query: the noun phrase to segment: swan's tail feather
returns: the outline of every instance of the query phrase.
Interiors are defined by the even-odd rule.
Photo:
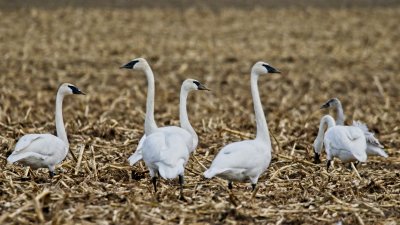
[[[353,126],[360,128],[364,133],[370,133],[368,129],[367,125],[360,121],[353,121]]]
[[[377,156],[381,156],[385,158],[389,157],[388,156],[388,154],[383,150],[385,149],[380,148],[370,144],[367,145],[367,149],[366,151],[368,155]]]
[[[182,163],[181,163],[174,167],[171,167],[161,163],[158,166],[158,171],[161,177],[165,179],[173,179],[180,175],[184,174],[184,167]]]
[[[128,159],[129,164],[132,166],[138,162],[138,161],[142,159],[142,153],[141,149],[137,149]]]
[[[226,169],[218,169],[210,168],[203,173],[204,177],[208,178],[209,179],[217,175],[226,171]]]
[[[368,144],[369,143],[375,145],[376,147],[383,148],[383,147],[380,143],[378,139],[375,137],[373,132],[370,132],[366,124],[363,123],[359,121],[353,121],[353,126],[360,128],[364,133],[366,139]]]
[[[214,175],[215,177],[215,174],[213,170],[211,169],[206,170],[203,174],[204,176],[205,177],[209,179],[213,177]]]

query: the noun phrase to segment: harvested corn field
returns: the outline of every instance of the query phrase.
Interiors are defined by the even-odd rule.
[[[400,7],[366,7],[361,4],[350,7],[225,7],[221,5],[206,7],[127,7],[91,6],[13,7],[4,3],[0,13],[0,51],[3,56],[0,68],[0,224],[174,224],[335,224],[396,224],[400,219],[400,104],[399,86],[400,82],[400,31],[398,27]],[[143,133],[147,86],[143,72],[120,70],[121,65],[136,57],[146,58],[154,71],[156,84],[155,118],[159,126],[179,125],[178,109],[180,85],[185,78],[195,78],[213,91],[192,93],[188,100],[189,118],[199,137],[199,144],[186,167],[184,193],[186,201],[180,201],[178,180],[161,180],[155,195],[143,160],[132,168],[126,160],[134,151]],[[250,88],[250,67],[259,60],[266,61],[283,72],[260,77],[259,84],[261,99],[271,135],[273,149],[271,165],[259,180],[256,191],[252,193],[250,183],[234,183],[232,191],[228,190],[226,181],[218,178],[204,179],[203,173],[221,148],[231,142],[253,138],[256,130]],[[313,164],[313,142],[317,134],[320,117],[334,111],[320,110],[320,106],[332,96],[341,99],[346,116],[346,124],[351,124],[353,119],[365,122],[384,146],[389,158],[372,157],[357,167],[359,176],[338,159],[327,173],[324,153],[321,164]],[[20,137],[30,133],[55,133],[54,114],[56,88],[63,82],[70,82],[86,92],[87,96],[70,96],[65,98],[63,112],[70,145],[70,154],[56,169],[57,176],[50,180],[47,168],[29,172],[18,163],[9,166],[6,160]],[[136,175],[131,178],[132,169]]]

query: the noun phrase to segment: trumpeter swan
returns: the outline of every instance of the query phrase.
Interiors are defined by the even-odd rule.
[[[359,121],[353,121],[352,127],[353,126],[358,127],[363,130],[367,143],[367,149],[366,151],[368,156],[381,156],[387,158],[388,156],[386,152],[384,150],[378,139],[374,136],[374,133],[370,132],[365,124]],[[321,109],[328,108],[335,108],[337,112],[336,125],[344,125],[345,116],[344,113],[341,102],[338,98],[333,98],[331,99],[330,99],[321,106]]]
[[[150,67],[146,60],[142,58],[138,58],[131,61],[120,68],[123,68],[144,71],[146,75],[148,84],[148,89],[146,107],[145,130],[146,137],[142,143],[141,150],[143,159],[150,172],[151,179],[156,193],[157,189],[157,174],[158,174],[165,179],[171,179],[177,176],[179,177],[180,189],[180,196],[183,200],[184,167],[189,157],[190,150],[193,149],[194,142],[192,133],[180,127],[172,126],[164,128],[158,128],[154,119],[154,97],[155,93],[154,76]],[[191,90],[208,90],[204,86],[197,81],[192,79],[184,81],[185,92]],[[180,96],[185,98],[184,104],[186,101],[187,93],[186,96]]]
[[[57,136],[50,134],[27,134],[20,138],[16,145],[14,150],[7,160],[10,163],[18,162],[26,166],[30,166],[32,169],[43,168],[48,168],[49,170],[50,177],[54,176],[55,165],[59,164],[66,156],[69,148],[69,144],[63,121],[62,108],[62,104],[64,96],[72,94],[85,94],[75,86],[68,83],[63,83],[58,89],[56,100],[55,122],[56,124]]]
[[[279,71],[268,64],[264,62],[256,62],[251,69],[251,90],[254,106],[255,116],[257,128],[256,138],[253,140],[246,140],[229,144],[222,148],[213,161],[209,169],[204,172],[204,176],[207,178],[211,178],[215,176],[228,180],[228,188],[232,190],[232,182],[235,181],[245,182],[250,181],[254,191],[259,177],[268,167],[271,160],[271,142],[267,123],[264,114],[259,94],[258,86],[257,82],[260,75],[271,73],[280,73]]]
[[[181,127],[187,131],[192,135],[192,139],[193,143],[190,149],[190,153],[194,151],[197,147],[198,143],[198,136],[193,128],[190,123],[187,113],[187,97],[190,91],[195,90],[209,90],[209,89],[196,80],[191,79],[187,79],[182,83],[180,95],[179,112],[180,123]],[[141,149],[146,138],[146,135],[143,135],[139,142],[135,152],[128,158],[128,163],[132,166],[137,162],[142,159],[142,151]],[[171,126],[159,128],[162,129],[171,129]],[[197,89],[193,89],[193,84],[197,84]]]
[[[335,125],[334,119],[329,115],[325,115],[320,122],[318,134],[313,144],[314,148],[315,159],[319,161],[319,157],[322,151],[323,144],[325,146],[325,150],[327,154],[327,170],[329,169],[330,163],[335,157],[340,159],[344,163],[357,161],[361,162],[365,162],[367,159],[366,149],[367,147],[366,140],[363,132],[360,128],[352,126],[347,126]],[[325,133],[325,126],[327,126],[327,129]]]

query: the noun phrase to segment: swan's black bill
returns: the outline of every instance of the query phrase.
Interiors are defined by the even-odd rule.
[[[320,109],[323,109],[328,108],[335,104],[335,101],[339,101],[335,98],[333,98],[329,100],[322,105],[321,105]]]
[[[202,84],[201,84],[199,85],[198,86],[198,90],[204,90],[211,91],[211,90]]]
[[[140,61],[138,60],[134,60],[132,61],[131,61],[128,63],[120,67],[121,69],[125,68],[123,69],[133,69],[134,65]]]
[[[197,85],[198,90],[205,90],[212,91],[209,89],[198,81],[197,82],[196,80],[192,82],[196,85]]]
[[[269,65],[265,64],[262,65],[267,69],[268,73],[282,73],[280,71]]]
[[[314,163],[317,164],[321,163],[320,156],[318,153],[314,153]]]
[[[68,87],[71,89],[73,94],[77,94],[86,95],[84,92],[80,91],[77,87],[69,85]]]
[[[327,102],[322,105],[321,105],[320,109],[323,109],[331,107],[330,106],[330,101]]]

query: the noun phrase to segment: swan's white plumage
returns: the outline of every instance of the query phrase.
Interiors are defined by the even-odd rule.
[[[22,136],[17,143],[13,152],[6,160],[10,163],[19,162],[24,165],[29,166],[33,169],[42,168],[49,168],[50,174],[52,176],[55,169],[55,165],[59,164],[66,156],[68,152],[69,145],[62,117],[62,102],[65,95],[76,94],[85,94],[72,84],[64,83],[58,88],[56,100],[56,107],[55,120],[58,137],[51,134],[29,134]]]
[[[187,149],[192,149],[194,148],[193,143],[193,139],[192,135],[182,128],[181,127],[173,126],[169,126],[165,127],[157,128],[157,132],[174,133],[181,136],[184,141],[185,144]],[[131,166],[133,165],[143,158],[143,145],[146,141],[147,138],[146,135],[143,135],[139,142],[139,143],[136,150],[128,159],[129,163]]]
[[[351,162],[353,161],[366,162],[367,158],[366,149],[366,144],[365,137],[361,129],[355,127],[349,126],[333,126],[335,127],[329,128],[325,134],[324,142],[325,142],[328,158],[330,158],[329,155],[339,158],[342,162]]]
[[[366,124],[359,121],[353,121],[353,122],[352,126],[360,128],[363,131],[366,138],[367,143],[376,147],[380,148],[384,148],[380,143],[378,139],[374,136],[374,133],[370,132]]]
[[[364,133],[360,128],[352,126],[347,126],[335,125],[334,119],[330,115],[326,115],[321,119],[317,138],[314,143],[320,143],[322,139],[325,146],[325,150],[327,154],[327,158],[328,162],[332,160],[336,157],[337,158],[344,162],[351,162],[355,161],[364,162],[367,160],[367,156],[366,151],[367,146],[365,138]],[[317,155],[321,154],[322,145],[314,144],[314,150]],[[328,128],[324,134],[324,128],[326,124]]]
[[[211,178],[217,175],[217,176],[227,180],[245,182],[249,181],[253,184],[257,182],[258,178],[262,172],[266,170],[271,160],[271,151],[264,144],[254,140],[248,140],[229,144],[220,151],[213,161],[209,169],[203,174],[207,178]]]
[[[15,149],[11,155],[7,159],[8,163],[13,163],[19,161],[25,165],[29,165],[32,169],[52,167],[61,162],[66,156],[68,152],[68,146],[59,138],[53,135],[49,134],[29,134],[22,137],[17,143]]]
[[[229,184],[233,181],[245,182],[250,181],[254,189],[259,177],[269,166],[271,159],[271,142],[268,129],[261,102],[258,89],[258,78],[261,74],[274,73],[280,73],[280,72],[266,63],[262,62],[258,62],[251,68],[251,89],[257,128],[256,138],[253,140],[248,140],[229,144],[221,149],[221,150],[214,159],[209,169],[204,172],[204,176],[207,178],[211,178],[215,176],[228,180]]]
[[[360,128],[364,133],[366,139],[367,145],[367,155],[374,156],[381,156],[387,158],[388,156],[386,152],[384,150],[384,146],[381,145],[379,141],[374,135],[374,133],[370,132],[366,124],[359,121],[353,121],[353,122],[352,126]],[[332,98],[322,105],[321,108],[331,108],[331,107],[336,109],[337,113],[336,125],[344,125],[345,116],[344,113],[342,105],[339,99],[337,98]]]
[[[149,65],[145,59],[139,58],[131,61],[121,67],[127,69],[140,70],[144,72],[147,78],[148,88],[146,104],[145,135],[140,141],[138,151],[134,155],[129,158],[129,162],[132,164],[140,160],[140,153],[144,161],[150,172],[155,192],[156,192],[156,178],[157,173],[165,179],[171,179],[179,176],[180,188],[180,193],[181,199],[183,198],[184,168],[189,157],[190,151],[194,148],[194,136],[198,137],[191,126],[187,116],[186,104],[187,94],[193,90],[209,90],[197,81],[192,79],[188,79],[184,81],[181,88],[180,101],[180,120],[182,128],[174,126],[158,128],[154,118],[154,102],[155,92],[154,75]]]
[[[189,152],[185,143],[182,138],[182,136],[173,132],[166,131],[168,132],[157,132],[153,133],[147,137],[143,144],[142,149],[143,160],[148,168],[152,177],[156,175],[157,171],[163,179],[171,179],[175,178],[179,175],[183,175],[184,171],[184,168],[189,157]]]
[[[198,137],[196,133],[192,127],[188,119],[186,105],[186,101],[188,93],[195,90],[209,90],[197,81],[193,79],[186,79],[182,84],[181,88],[179,109],[180,107],[180,119],[181,127],[173,126],[169,126],[157,128],[158,131],[174,133],[179,134],[184,138],[186,145],[191,154],[197,148],[198,142]],[[141,149],[146,139],[146,134],[144,134],[140,140],[136,149],[136,150],[128,159],[129,164],[132,166],[140,160],[142,159],[142,151]],[[189,131],[190,136],[186,136]],[[202,85],[199,87],[196,85]],[[194,83],[197,82],[197,84]]]

